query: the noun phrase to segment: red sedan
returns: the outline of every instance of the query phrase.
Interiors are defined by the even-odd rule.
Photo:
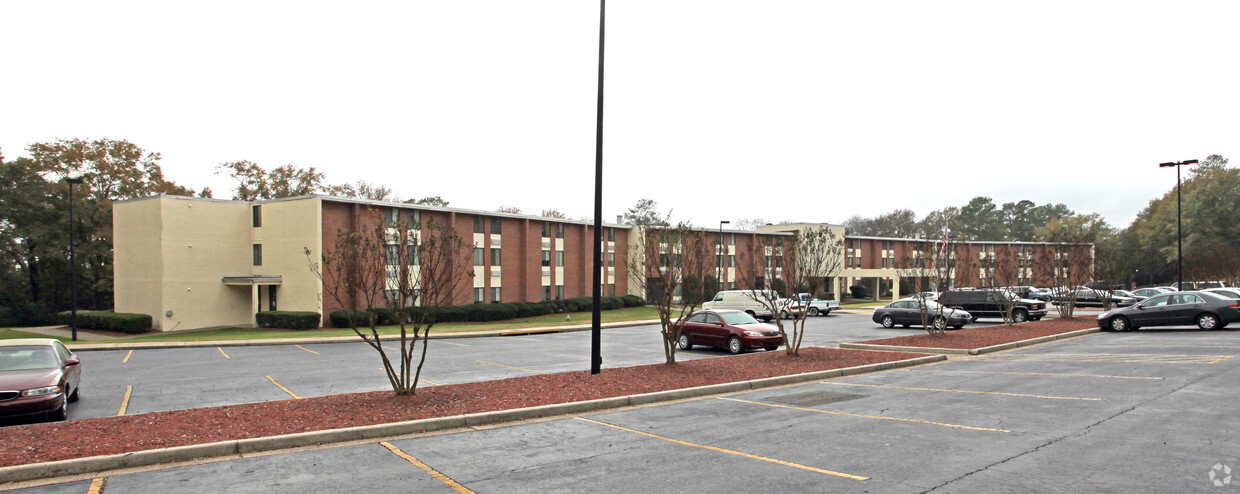
[[[729,353],[738,354],[747,349],[756,349],[763,348],[768,351],[775,350],[784,342],[776,326],[760,322],[745,312],[734,310],[700,310],[677,322],[676,326],[680,331],[678,346],[680,350],[689,350],[695,344],[725,348]]]
[[[0,417],[11,417],[35,415],[45,415],[54,420],[65,420],[67,416],[67,403],[77,401],[81,374],[80,360],[59,341],[52,339],[14,339],[0,341]]]

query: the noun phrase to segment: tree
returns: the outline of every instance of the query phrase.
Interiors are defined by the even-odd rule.
[[[731,225],[734,229],[739,230],[755,231],[760,226],[768,224],[769,222],[762,218],[742,218],[732,223]]]
[[[987,245],[985,250],[980,253],[980,286],[988,289],[986,298],[999,307],[1006,325],[1010,325],[1017,322],[1013,316],[1019,298],[1016,293],[1007,288],[1016,284],[1019,277],[1019,265],[1017,257],[1017,251],[1008,243],[998,245]]]
[[[794,248],[796,237],[788,238],[784,237],[764,236],[756,239],[749,249],[739,251],[737,255],[737,277],[740,284],[748,284],[752,289],[746,292],[747,297],[760,304],[772,314],[772,318],[785,340],[785,345],[790,344],[783,323],[783,314],[788,313],[789,303],[782,291],[792,284],[790,278],[794,270],[790,266],[785,270],[785,253],[791,258],[796,256]]]
[[[1110,229],[1097,213],[1085,216],[1075,216],[1054,220],[1037,231],[1052,244],[1047,248],[1042,249],[1039,260],[1044,266],[1048,266],[1052,283],[1052,295],[1056,303],[1056,308],[1061,317],[1072,317],[1075,309],[1077,287],[1090,283],[1093,275],[1093,244]]]
[[[713,262],[714,258],[709,247],[713,247],[713,242],[708,243],[703,232],[693,230],[689,224],[681,223],[674,227],[639,228],[635,230],[637,237],[636,248],[629,250],[627,269],[629,280],[644,292],[648,305],[653,305],[659,315],[662,341],[666,363],[671,364],[675,362],[677,348],[681,335],[678,323],[695,310],[703,300],[700,280],[692,283],[698,288],[686,290],[683,284],[685,279],[702,280],[705,273],[714,267]],[[677,294],[681,299],[677,305]]]
[[[873,219],[863,217],[859,215],[855,215],[845,220],[844,225],[846,231],[846,235],[855,236],[875,236],[876,229]]]
[[[543,209],[541,215],[541,216],[546,217],[552,218],[563,219],[567,216],[557,210],[553,209]]]
[[[784,273],[799,300],[799,293],[806,292],[812,297],[827,280],[837,275],[843,269],[844,249],[844,240],[826,225],[796,231],[793,239],[790,253],[792,257],[784,264],[790,272]],[[786,352],[790,355],[797,355],[801,347],[808,311],[806,306],[793,313],[791,335],[785,332],[781,323],[779,327],[784,338]]]
[[[521,209],[513,206],[501,206],[495,211],[502,213],[517,214],[521,214]]]
[[[355,184],[345,184],[329,186],[323,191],[329,195],[340,197],[354,197],[376,201],[401,202],[394,194],[390,186],[372,184],[359,179]]]
[[[378,209],[367,209],[373,226],[357,231],[339,230],[332,250],[321,253],[317,263],[306,246],[309,268],[322,283],[325,294],[339,306],[351,309],[347,318],[350,329],[379,354],[392,389],[396,395],[414,395],[426,360],[429,332],[435,321],[439,308],[449,305],[465,280],[472,278],[473,270],[468,258],[474,249],[450,225],[429,221],[425,226],[405,220],[388,223]],[[395,363],[388,356],[377,325],[383,313],[388,321],[399,326],[399,335],[393,343],[399,343],[400,354]]]
[[[648,198],[644,198],[637,201],[638,202],[623,215],[623,219],[626,224],[634,226],[651,226],[666,227],[670,226],[669,220],[671,212],[670,209],[666,215],[662,215],[658,210],[657,202]]]
[[[226,172],[239,183],[234,192],[233,200],[249,201],[299,196],[329,191],[329,187],[324,185],[325,174],[320,172],[314,167],[302,168],[286,165],[267,171],[257,164],[247,161],[237,161],[218,164],[216,173]]]
[[[966,205],[960,208],[954,231],[960,240],[1002,240],[1006,231],[1002,215],[989,197],[975,197]]]
[[[948,260],[949,247],[940,241],[924,240],[910,243],[905,257],[896,259],[895,264],[899,278],[910,280],[915,295],[927,291],[940,291],[940,285],[950,277],[951,265]],[[930,335],[939,335],[945,333],[947,319],[944,305],[930,303],[922,297],[916,297],[922,326]]]
[[[429,196],[417,200],[414,204],[435,206],[442,207],[446,207],[449,205],[449,201],[444,200],[439,196]]]

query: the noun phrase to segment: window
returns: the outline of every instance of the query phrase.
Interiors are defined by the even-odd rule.
[[[728,267],[735,267],[735,255],[729,255],[728,258]]]
[[[607,287],[607,292],[608,296],[614,296],[616,295],[616,291],[615,284],[608,284]]]
[[[252,226],[257,228],[262,226],[262,222],[261,205],[253,205],[252,208]]]
[[[550,266],[550,251],[546,250],[543,250],[542,253],[541,265],[545,267]]]
[[[473,293],[474,291],[474,299],[473,303],[480,304],[484,302],[484,288],[474,288]]]
[[[473,233],[484,233],[484,217],[480,216],[475,216],[473,219]]]
[[[482,248],[475,248],[473,258],[474,262],[474,266],[484,266],[484,257]]]
[[[735,234],[728,234],[728,245],[735,245]]]
[[[262,244],[253,244],[252,248],[253,258],[253,266],[262,266]]]
[[[495,235],[501,234],[501,227],[502,223],[501,218],[497,217],[493,217],[491,220],[491,233]]]
[[[564,297],[564,288],[562,285],[556,287],[556,299],[561,301]]]
[[[501,287],[492,287],[491,290],[491,299],[492,303],[501,303]]]
[[[542,229],[541,236],[544,238],[549,238],[551,230],[551,224],[548,222],[542,222]]]
[[[399,245],[390,244],[385,246],[385,264],[389,266],[394,266],[399,264]]]
[[[543,293],[543,297],[542,300],[550,300],[550,296],[551,292],[550,290],[551,286],[543,286],[542,289]]]
[[[608,253],[607,256],[607,265],[610,266],[615,266],[615,254],[613,253]]]
[[[408,248],[408,265],[415,266],[419,265],[419,251],[418,247],[414,245],[410,245]]]
[[[556,226],[556,238],[564,238],[564,225],[561,223],[557,223]]]
[[[556,254],[556,266],[559,267],[563,267],[564,265],[564,252],[562,251],[557,251]]]
[[[615,241],[615,228],[608,228],[607,231],[607,240],[610,241]]]
[[[500,252],[501,252],[499,248],[490,248],[491,258],[491,267],[497,267],[501,265],[501,256]]]

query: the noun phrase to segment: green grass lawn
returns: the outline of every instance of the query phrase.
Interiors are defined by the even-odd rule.
[[[150,334],[110,341],[139,342],[204,341],[343,336],[354,336],[352,329],[284,330],[256,328],[223,328],[209,330]],[[492,330],[514,330],[539,327],[565,327],[588,326],[592,323],[592,314],[588,312],[570,313],[572,322],[566,321],[566,314],[557,314],[521,319],[480,323],[444,323],[433,325],[431,334],[438,334]],[[607,323],[658,319],[658,314],[652,306],[605,311],[601,312],[601,323]],[[46,336],[9,329],[0,329],[0,339],[27,338],[42,338]],[[381,335],[399,334],[399,326],[385,326],[378,329]],[[68,344],[68,339],[60,338]]]

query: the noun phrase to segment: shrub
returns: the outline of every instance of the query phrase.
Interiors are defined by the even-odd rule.
[[[259,327],[301,330],[316,329],[320,326],[321,315],[317,312],[299,311],[264,311],[256,314],[256,320]]]
[[[50,311],[46,305],[37,303],[24,302],[10,307],[0,308],[0,327],[24,327],[50,325],[58,323],[58,317]]]
[[[371,308],[370,310],[376,317],[376,325],[396,325],[400,323],[395,310],[385,307]]]
[[[79,310],[77,314],[77,327],[84,329],[93,329],[134,334],[142,333],[151,330],[153,323],[152,316],[146,314],[124,313],[116,313],[109,311]],[[72,316],[71,311],[65,311],[57,314],[58,321],[64,324],[69,324]]]
[[[629,295],[625,295],[621,298],[625,307],[641,307],[647,305],[644,299],[635,295]]]
[[[563,300],[563,304],[566,312],[579,312],[592,310],[593,302],[592,297],[578,297],[576,298],[571,298]]]
[[[372,319],[376,317],[375,313],[364,311],[338,310],[340,311],[334,311],[329,314],[329,318],[333,327],[339,328],[360,327],[369,327]],[[350,322],[350,317],[352,320],[352,325]]]
[[[563,304],[558,301],[545,300],[536,303],[547,309],[546,314],[550,314],[563,312]]]
[[[865,286],[857,285],[853,285],[849,287],[850,294],[852,298],[867,298],[869,295],[869,290]]]
[[[601,299],[600,303],[603,310],[615,310],[624,307],[624,302],[620,297],[612,296],[606,296]]]
[[[517,303],[518,308],[516,317],[521,318],[535,317],[547,314],[548,308],[544,305],[537,303]]]
[[[517,312],[515,308],[510,305],[502,304],[494,304],[488,305],[476,304],[467,306],[468,320],[478,322],[507,320],[515,318]]]

